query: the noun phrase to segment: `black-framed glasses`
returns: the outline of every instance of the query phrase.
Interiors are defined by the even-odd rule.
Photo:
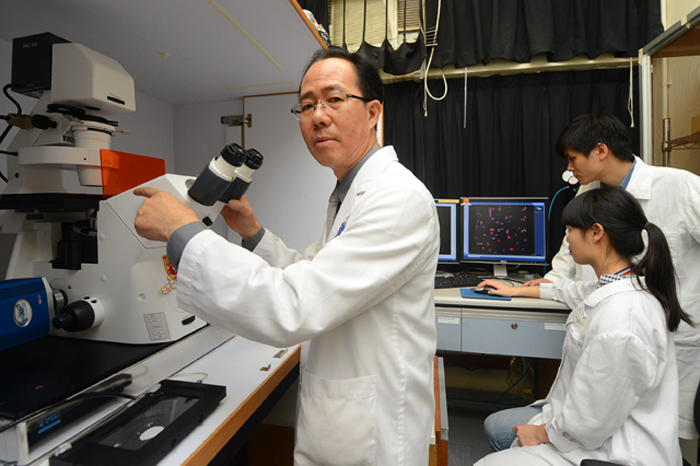
[[[291,108],[291,112],[296,119],[300,121],[311,117],[314,113],[318,104],[321,104],[325,111],[331,113],[342,111],[346,106],[347,101],[352,98],[367,102],[374,100],[363,97],[347,93],[332,93],[325,96],[318,102],[307,101],[303,101],[295,105]]]

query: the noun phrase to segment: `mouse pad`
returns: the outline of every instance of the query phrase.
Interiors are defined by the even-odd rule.
[[[476,293],[473,288],[462,288],[460,291],[463,298],[489,299],[494,300],[511,300],[511,297],[485,294]]]

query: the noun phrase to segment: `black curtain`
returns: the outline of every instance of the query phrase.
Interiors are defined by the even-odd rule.
[[[485,64],[496,58],[524,63],[541,54],[546,54],[550,62],[567,60],[581,54],[593,59],[604,53],[614,52],[617,57],[636,57],[639,50],[664,30],[660,18],[660,3],[656,0],[442,0],[437,42],[430,68],[440,68],[450,63],[458,67],[468,67],[481,62]],[[375,63],[377,67],[397,76],[419,70],[426,51],[422,35],[417,43],[410,44],[405,42],[396,50],[385,41],[380,47],[363,43],[361,48]],[[426,0],[427,27],[431,28],[436,24],[438,0]],[[315,3],[307,0],[299,4]]]
[[[449,91],[443,101],[428,100],[428,117],[423,115],[423,84],[411,82],[385,85],[384,126],[384,144],[394,146],[402,162],[424,182],[435,198],[457,198],[467,196],[532,196],[553,198],[558,191],[565,186],[561,176],[566,167],[566,160],[555,153],[554,145],[561,131],[572,119],[581,114],[596,112],[612,113],[629,127],[632,120],[627,108],[630,82],[630,69],[552,72],[483,78],[468,78],[466,128],[464,128],[464,79],[448,80]],[[549,251],[556,254],[563,237],[564,228],[558,220],[565,204],[574,194],[571,189],[558,194],[551,211]],[[433,95],[442,95],[444,88],[442,80],[431,80],[428,87]],[[639,153],[639,132],[636,126],[629,131],[635,153]],[[634,85],[634,121],[638,122],[638,91]],[[636,68],[633,81],[637,82]]]
[[[660,2],[655,0],[443,0],[436,47],[431,67],[442,67],[450,62],[459,67],[468,67],[480,62],[487,63],[495,57],[518,62],[529,62],[534,56],[546,53],[550,61],[563,61],[585,53],[591,60],[603,53],[612,52],[621,57],[636,57],[639,50],[664,30],[660,18]],[[427,0],[426,12],[428,25],[434,25],[436,21],[438,0]]]

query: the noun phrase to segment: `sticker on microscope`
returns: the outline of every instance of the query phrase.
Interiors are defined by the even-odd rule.
[[[33,315],[31,304],[25,299],[20,299],[15,303],[13,311],[13,315],[15,323],[20,327],[26,327],[31,322]]]
[[[161,288],[161,293],[163,294],[167,294],[176,289],[177,285],[176,281],[169,279],[167,283],[162,287]]]
[[[162,256],[165,269],[168,276],[171,280],[176,280],[177,278],[177,271],[176,269],[169,260],[170,259],[166,256]]]
[[[167,294],[176,289],[177,287],[176,278],[177,280],[177,270],[172,264],[167,256],[162,256],[165,269],[168,276],[168,281],[161,289],[161,294]]]

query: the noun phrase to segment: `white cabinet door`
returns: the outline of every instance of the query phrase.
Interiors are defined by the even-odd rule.
[[[252,128],[245,127],[245,149],[254,148],[264,156],[264,164],[253,176],[253,181],[247,193],[250,202],[260,223],[285,241],[288,246],[301,251],[320,237],[324,226],[328,199],[336,183],[332,170],[320,166],[308,151],[301,135],[298,122],[289,111],[298,101],[296,93],[286,94],[244,97],[244,115],[252,114]],[[239,241],[238,235],[230,231],[230,240]]]

